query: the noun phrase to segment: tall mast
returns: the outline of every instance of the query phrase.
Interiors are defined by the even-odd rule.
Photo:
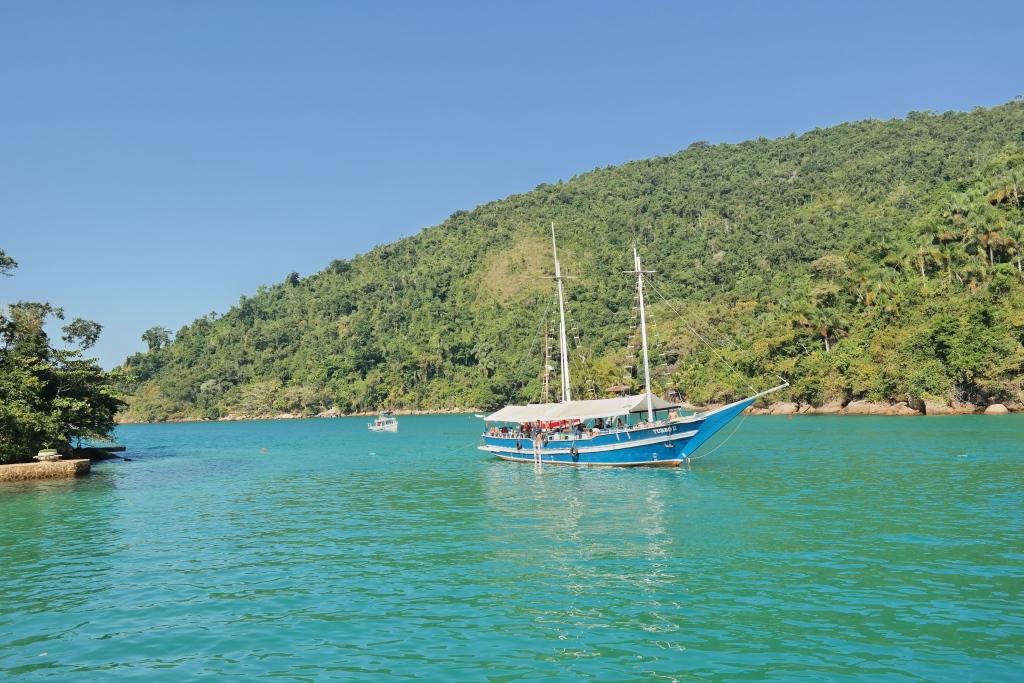
[[[634,273],[637,277],[637,282],[639,305],[644,374],[648,421],[653,422],[654,417],[653,413],[647,338],[643,282],[645,272],[652,272],[642,270],[640,258],[635,243],[633,247],[634,261]]]
[[[561,402],[571,401],[571,393],[568,354],[568,347],[566,337],[565,315],[563,286],[560,265],[557,255],[554,224],[552,221],[551,228],[555,273],[554,278],[556,282],[559,302],[560,326],[560,357],[562,392]]]
[[[550,399],[550,373],[551,369],[550,360],[549,329],[549,325],[545,321],[544,350],[543,387],[542,403],[548,403]]]

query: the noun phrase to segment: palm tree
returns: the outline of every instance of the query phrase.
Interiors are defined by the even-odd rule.
[[[1019,272],[1024,272],[1022,269],[1021,259],[1022,247],[1021,242],[1010,236],[1004,236],[1004,248],[1011,262],[1016,256],[1016,264]]]
[[[949,198],[946,206],[942,213],[943,217],[948,219],[955,224],[959,224],[965,220],[970,212],[971,203],[970,198],[967,193],[956,193]]]
[[[935,237],[929,234],[924,234],[920,236],[915,255],[918,268],[922,278],[926,278],[926,270],[931,266],[937,266],[941,265],[944,259],[944,255],[936,246],[936,241]]]
[[[984,230],[976,236],[979,245],[986,254],[987,252],[988,264],[990,267],[994,265],[993,244],[998,242],[998,233],[993,231]]]
[[[942,257],[942,261],[945,266],[947,276],[947,280],[951,282],[954,274],[953,265],[958,252],[957,245],[958,241],[955,234],[949,231],[941,231],[936,236],[937,245]]]

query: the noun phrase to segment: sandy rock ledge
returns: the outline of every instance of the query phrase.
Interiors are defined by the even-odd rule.
[[[24,481],[38,479],[71,478],[86,474],[90,471],[91,463],[90,459],[75,459],[40,462],[0,465],[0,482]]]

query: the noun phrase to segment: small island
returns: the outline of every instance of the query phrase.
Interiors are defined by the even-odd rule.
[[[49,320],[64,321],[64,309],[45,302],[17,302],[0,311],[0,482],[42,478],[75,477],[89,472],[91,459],[73,447],[84,440],[109,438],[115,425],[114,415],[125,405],[117,396],[113,378],[93,359],[83,357],[83,353],[94,345],[102,330],[101,324],[77,317],[62,326],[62,339],[70,348],[54,348],[44,328]],[[0,248],[0,277],[11,277],[18,263]]]
[[[452,215],[439,225],[301,277],[294,272],[242,299],[224,314],[203,316],[173,332],[157,325],[142,335],[148,350],[127,358],[118,371],[127,404],[120,418],[131,422],[357,414],[400,409],[441,412],[468,407],[478,410],[541,400],[543,355],[537,332],[558,326],[549,285],[549,225],[556,223],[573,280],[566,303],[572,329],[573,396],[600,399],[609,386],[641,391],[637,341],[629,315],[633,293],[620,271],[628,267],[629,244],[638,236],[658,271],[650,280],[651,381],[655,391],[700,406],[723,405],[748,394],[752,377],[760,390],[784,378],[792,387],[755,409],[789,413],[932,415],[1020,409],[1024,399],[1024,142],[1024,100],[994,107],[942,113],[913,112],[903,119],[859,121],[785,137],[726,144],[695,143],[675,154],[599,169]]]

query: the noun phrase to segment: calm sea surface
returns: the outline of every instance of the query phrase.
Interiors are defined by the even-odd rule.
[[[400,434],[369,434],[364,419],[124,426],[117,431],[132,461],[97,464],[86,479],[0,486],[0,680],[195,680],[225,676],[298,680],[415,677],[432,680],[541,679],[1024,680],[1024,415],[917,418],[751,417],[727,444],[686,470],[576,470],[501,463],[469,447],[481,423],[468,416],[402,417]]]

